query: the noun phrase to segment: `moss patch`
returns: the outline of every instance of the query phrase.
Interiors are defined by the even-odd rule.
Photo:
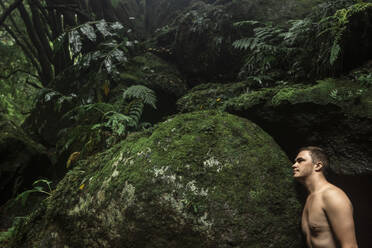
[[[176,96],[180,96],[185,94],[187,87],[180,74],[176,68],[157,56],[151,53],[152,52],[148,52],[142,55],[134,57],[127,66],[126,71],[120,74],[120,78],[128,85],[134,84],[138,84],[145,85],[155,90],[160,90],[169,94]]]
[[[232,115],[215,111],[204,111],[179,115],[158,125],[152,133],[133,133],[126,140],[109,150],[83,161],[65,176],[47,203],[41,223],[33,218],[20,229],[29,231],[31,226],[38,232],[34,235],[28,231],[19,233],[13,244],[17,246],[24,236],[23,243],[29,246],[55,242],[73,247],[224,247],[232,243],[242,247],[257,245],[268,248],[272,244],[282,247],[299,247],[299,240],[297,227],[300,207],[295,195],[290,174],[290,163],[284,154],[271,138],[256,125],[248,121]],[[52,239],[51,232],[58,233]]]

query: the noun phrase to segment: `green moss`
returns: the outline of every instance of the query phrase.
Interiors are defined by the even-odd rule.
[[[239,83],[223,84],[212,83],[202,84],[197,86],[192,89],[184,96],[177,101],[177,106],[179,111],[183,112],[187,112],[203,110],[210,109],[218,109],[223,110],[225,107],[225,103],[231,98],[242,94],[248,90],[249,86],[249,82],[237,82]]]
[[[55,225],[59,237],[68,237],[59,242],[63,245],[78,247],[83,245],[91,247],[108,247],[104,242],[96,239],[104,232],[106,242],[113,244],[128,244],[128,247],[159,247],[163,244],[172,243],[174,247],[213,247],[233,241],[244,247],[256,243],[264,247],[273,242],[284,247],[297,247],[298,243],[296,232],[298,211],[300,207],[291,184],[289,161],[272,139],[256,125],[238,117],[218,111],[202,111],[177,116],[158,125],[152,133],[135,133],[111,149],[80,162],[60,183],[47,204],[45,216],[40,224],[33,222],[29,225],[41,225],[41,231],[29,241],[38,244],[45,241],[49,234],[51,225]],[[92,227],[89,232],[80,232],[86,226]]]
[[[226,103],[227,108],[229,109],[234,108],[234,110],[246,110],[255,106],[260,105],[266,104],[267,101],[272,98],[273,94],[275,94],[276,90],[277,89],[264,89],[256,91],[255,91],[243,94],[235,98],[233,98]]]
[[[329,80],[319,81],[316,85],[312,86],[306,85],[297,85],[285,87],[280,89],[272,98],[271,103],[274,106],[278,106],[284,102],[288,102],[292,104],[302,103],[309,102],[313,102],[322,105],[329,103],[332,99],[329,96],[331,90],[335,87],[335,82],[330,79]]]
[[[134,57],[128,64],[126,68],[126,72],[120,74],[121,79],[125,82],[131,84],[138,84],[145,85],[153,89],[159,89],[163,91],[174,95],[179,96],[185,93],[187,87],[180,74],[174,66],[169,64],[165,61],[159,57],[149,52],[142,55]]]

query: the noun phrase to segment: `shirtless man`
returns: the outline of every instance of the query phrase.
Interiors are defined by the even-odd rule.
[[[306,241],[309,248],[334,248],[338,247],[345,248],[358,248],[355,234],[353,215],[353,207],[347,195],[339,188],[333,185],[327,181],[324,175],[324,171],[329,165],[329,161],[327,156],[321,148],[310,146],[301,148],[292,166],[294,178],[303,184],[309,192],[304,208],[302,216],[302,230],[306,238]]]

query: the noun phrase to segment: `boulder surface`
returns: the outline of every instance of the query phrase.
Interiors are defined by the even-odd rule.
[[[156,126],[154,130],[131,134],[125,140],[111,149],[80,162],[65,176],[51,196],[44,201],[41,207],[16,228],[16,234],[12,242],[12,247],[189,247],[301,247],[301,238],[298,230],[300,211],[300,206],[291,176],[291,166],[285,154],[269,135],[252,122],[227,113],[216,111],[202,111],[178,115]]]

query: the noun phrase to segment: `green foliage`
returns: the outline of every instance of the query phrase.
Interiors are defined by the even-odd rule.
[[[36,89],[30,84],[39,84],[38,79],[34,76],[35,71],[22,53],[19,47],[15,45],[14,41],[7,33],[0,30],[0,58],[1,56],[0,65],[0,112],[5,115],[14,122],[18,124],[22,123],[26,116],[31,110],[32,104],[36,91]]]
[[[372,73],[367,73],[369,74],[362,74],[358,76],[357,77],[356,79],[364,86],[370,87],[371,85],[372,87]]]
[[[274,26],[270,23],[266,24],[263,24],[259,27],[253,28],[254,36],[237,40],[232,43],[234,48],[250,51],[248,52],[245,63],[240,73],[240,77],[248,79],[253,76],[257,77],[257,76],[261,77],[270,72],[272,68],[276,68],[286,65],[285,59],[290,53],[291,55],[293,49],[288,46],[285,43],[283,38],[286,34],[283,28]],[[235,26],[250,24],[258,25],[256,21],[248,21],[244,22],[235,23]]]
[[[104,122],[93,125],[92,129],[98,129],[103,127],[108,129],[112,131],[112,134],[120,137],[121,136],[125,135],[126,131],[127,131],[127,127],[134,127],[134,120],[130,117],[126,115],[119,113],[115,111],[109,111],[103,115],[103,121]]]
[[[333,15],[322,18],[318,23],[322,30],[318,35],[319,37],[325,34],[329,34],[332,38],[332,47],[330,53],[329,63],[332,65],[341,57],[342,49],[342,38],[345,34],[348,28],[349,21],[351,17],[359,14],[365,12],[368,8],[372,8],[372,3],[365,3],[361,2],[337,10]]]
[[[76,107],[65,114],[63,118],[76,122],[75,126],[64,129],[59,133],[60,140],[57,145],[59,152],[67,151],[74,152],[82,149],[83,152],[90,152],[94,151],[95,147],[101,145],[103,141],[106,147],[108,147],[116,143],[121,139],[125,138],[128,132],[137,130],[140,128],[148,126],[148,123],[141,123],[140,121],[142,114],[145,105],[149,105],[156,110],[156,96],[154,91],[144,86],[139,85],[135,85],[128,88],[124,91],[120,100],[114,104],[102,103],[87,104]]]
[[[104,114],[109,111],[111,111],[115,109],[113,105],[106,103],[93,103],[95,104],[90,104],[80,105],[67,112],[62,118],[63,119],[67,119],[78,122],[79,120],[80,124],[89,124],[94,123],[101,119]]]
[[[156,96],[154,91],[150,89],[145,86],[141,85],[135,85],[130,87],[123,92],[123,100],[140,99],[145,104],[147,104],[156,109]]]
[[[55,47],[60,48],[67,41],[69,45],[69,51],[77,71],[86,70],[93,67],[96,73],[104,73],[113,77],[117,76],[120,73],[117,67],[127,62],[127,58],[128,48],[132,47],[137,41],[132,42],[128,40],[123,29],[123,26],[118,22],[110,23],[103,20],[88,22],[72,28],[59,36],[55,43]]]
[[[0,245],[4,245],[5,248],[5,246],[10,240],[13,236],[15,232],[16,226],[21,221],[22,217],[15,217],[13,221],[13,223],[11,227],[6,230],[8,231],[0,232]]]
[[[40,105],[51,104],[54,106],[54,110],[57,112],[61,112],[64,105],[67,104],[72,104],[76,102],[77,100],[77,95],[73,93],[69,95],[65,95],[59,92],[49,88],[44,88],[40,90],[35,94],[34,103],[35,106]]]
[[[273,25],[270,23],[260,23],[256,21],[246,21],[235,23],[234,27],[248,27],[247,35],[253,32],[252,37],[243,37],[233,43],[233,47],[247,51],[245,66],[241,67],[240,76],[248,80],[249,77],[265,75],[276,79],[290,77],[293,79],[312,78],[321,76],[332,75],[342,71],[342,60],[344,45],[343,37],[349,31],[349,22],[353,17],[358,15],[358,18],[368,17],[367,10],[372,9],[372,4],[347,0],[339,0],[337,1],[329,2],[319,5],[312,14],[305,18],[300,20],[290,20],[284,25]]]
[[[25,206],[25,204],[28,198],[31,193],[40,193],[47,194],[49,197],[51,194],[52,190],[50,186],[50,185],[52,182],[48,180],[44,179],[39,179],[41,180],[36,180],[33,184],[33,189],[27,190],[21,193],[15,198],[14,203],[20,201],[21,201],[22,206]],[[45,190],[43,186],[40,186],[40,184],[48,187]]]
[[[341,88],[340,90],[336,89],[331,90],[329,94],[330,97],[334,100],[340,102],[347,101],[352,99],[363,94],[364,93],[364,89],[361,88],[352,90],[351,89],[347,90]]]

